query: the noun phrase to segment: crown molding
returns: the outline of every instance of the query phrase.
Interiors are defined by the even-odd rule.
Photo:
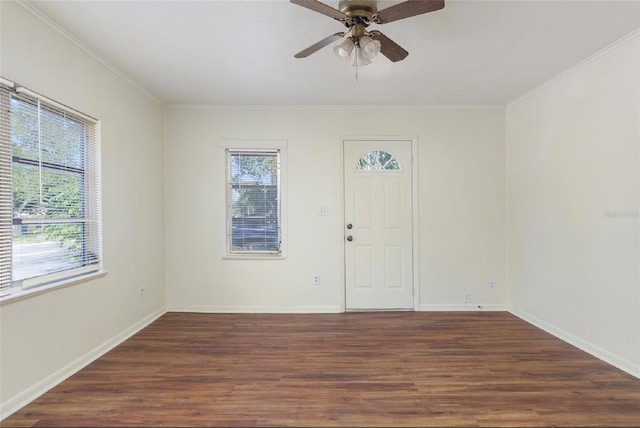
[[[206,104],[164,104],[165,109],[203,109],[226,110],[422,110],[426,109],[439,110],[452,109],[450,110],[463,109],[505,110],[505,105],[228,105]]]
[[[26,0],[13,0],[19,5],[29,12],[72,43],[132,86],[159,105],[164,106],[164,103],[154,94],[141,85],[117,67],[89,47],[77,38],[68,32],[54,21]]]
[[[606,47],[583,60],[536,87],[513,100],[507,103],[506,108],[513,106],[521,102],[535,94],[551,86],[578,71],[596,60],[612,51],[618,47],[639,36],[640,36],[640,28],[639,28],[624,36]]]

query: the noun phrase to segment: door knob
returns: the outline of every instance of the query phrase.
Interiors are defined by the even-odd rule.
[[[346,225],[347,229],[352,229],[353,227],[354,226],[350,223]]]
[[[351,242],[352,240],[353,242],[353,236],[349,235],[346,237],[347,241]]]

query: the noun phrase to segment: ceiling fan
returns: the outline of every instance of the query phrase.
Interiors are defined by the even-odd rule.
[[[381,32],[377,30],[368,31],[367,29],[371,23],[383,24],[438,10],[444,8],[444,0],[408,0],[378,11],[376,0],[339,0],[339,10],[317,0],[289,0],[293,3],[330,17],[342,22],[348,29],[344,32],[339,32],[331,35],[295,54],[295,58],[305,58],[326,46],[346,36],[344,42],[334,47],[334,53],[341,61],[349,62],[355,49],[354,60],[354,66],[361,66],[370,64],[372,58],[380,52],[393,62],[400,61],[407,57],[408,52]]]

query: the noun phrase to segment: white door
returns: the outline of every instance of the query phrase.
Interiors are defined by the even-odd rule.
[[[344,140],[345,220],[344,228],[345,242],[346,310],[371,309],[413,309],[412,185],[412,141],[380,141]]]

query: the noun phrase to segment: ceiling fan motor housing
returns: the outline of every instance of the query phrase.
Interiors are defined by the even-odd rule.
[[[373,20],[375,15],[378,13],[377,8],[376,0],[339,0],[339,10],[350,18],[357,18],[353,21],[358,21],[357,24],[369,25]]]

